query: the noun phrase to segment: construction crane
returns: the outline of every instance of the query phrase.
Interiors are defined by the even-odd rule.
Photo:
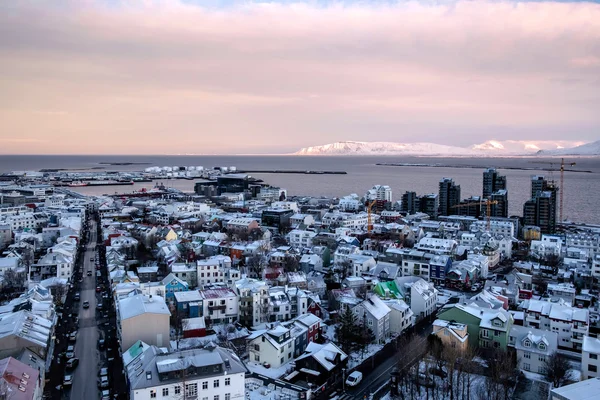
[[[372,221],[372,207],[377,204],[377,200],[373,200],[367,204],[368,220],[367,229],[367,233],[370,234],[373,228]]]
[[[560,167],[560,175],[559,198],[559,218],[560,222],[563,222],[563,215],[564,193],[564,180],[565,162],[564,158],[561,158]],[[550,161],[535,161],[532,163],[545,164],[549,164],[551,169],[547,170],[552,173],[554,165],[558,163]],[[574,162],[567,162],[566,165],[570,166],[574,166],[577,164]]]
[[[474,205],[479,205],[480,207],[484,205],[486,206],[486,227],[487,231],[491,231],[491,205],[495,205],[499,203],[498,201],[494,200],[484,199],[477,203],[478,202],[473,202],[465,204],[461,204],[450,207],[453,208],[460,208],[471,207]]]

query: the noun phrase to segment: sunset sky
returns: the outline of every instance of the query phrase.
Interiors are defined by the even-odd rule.
[[[600,6],[599,2],[499,1],[298,2],[176,1],[13,0],[0,2],[0,154],[202,154],[281,153],[342,140],[420,142],[467,146],[491,140],[510,140],[591,142],[600,139]]]

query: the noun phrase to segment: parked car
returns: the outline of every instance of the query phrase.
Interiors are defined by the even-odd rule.
[[[108,390],[103,390],[101,393],[101,400],[110,400],[110,391]]]
[[[99,310],[101,310],[103,308],[103,304],[101,303],[97,303],[96,309],[97,308]]]
[[[98,382],[98,386],[101,388],[107,388],[109,385],[108,377],[107,376],[103,376],[99,378]]]
[[[67,359],[75,358],[74,357],[74,347],[73,345],[69,345],[67,348],[66,354],[65,355]]]
[[[101,287],[99,286],[96,287],[96,291],[97,293],[101,292]]]
[[[99,377],[108,376],[108,368],[104,367],[100,369],[99,373]]]
[[[63,381],[63,386],[71,386],[72,384],[73,379],[72,375],[65,375]]]
[[[74,331],[69,334],[69,340],[72,341],[76,341],[78,331]]]
[[[99,339],[98,342],[98,348],[100,349],[104,349],[105,345],[105,340],[103,339]]]
[[[84,301],[83,306],[84,309],[88,309],[89,307],[89,301]]]
[[[79,301],[80,299],[80,294],[78,291],[76,294],[75,292],[74,299],[75,301]]]
[[[77,358],[70,358],[66,363],[66,368],[68,369],[72,369],[76,368],[79,362],[79,359]]]
[[[361,372],[357,371],[353,371],[347,378],[345,383],[347,384],[345,385],[352,387],[356,386],[362,381],[363,375]]]

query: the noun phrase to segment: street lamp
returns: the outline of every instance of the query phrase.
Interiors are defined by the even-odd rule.
[[[345,378],[346,368],[344,368],[342,369],[343,375],[343,379],[342,383],[343,387],[343,393],[345,393]]]

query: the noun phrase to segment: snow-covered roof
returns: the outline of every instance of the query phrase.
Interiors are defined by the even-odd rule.
[[[378,320],[382,319],[391,312],[390,308],[377,296],[373,294],[366,300],[361,303],[361,304],[365,309],[371,315]]]
[[[333,343],[322,344],[318,344],[314,342],[310,342],[307,347],[304,354],[297,358],[297,361],[308,357],[312,357],[328,371],[330,371],[335,368],[336,364],[334,364],[335,359],[338,354],[342,363],[348,356]]]
[[[124,320],[138,316],[146,313],[168,315],[170,316],[171,314],[163,298],[159,296],[148,296],[140,294],[127,297],[120,300],[119,303],[120,319]]]
[[[586,352],[596,354],[600,354],[600,339],[587,336],[583,336],[583,345],[582,347],[584,352]]]

